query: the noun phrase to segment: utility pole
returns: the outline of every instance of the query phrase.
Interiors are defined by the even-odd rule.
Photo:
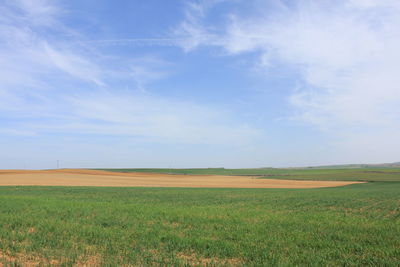
[[[57,160],[57,169],[59,169],[59,160]]]

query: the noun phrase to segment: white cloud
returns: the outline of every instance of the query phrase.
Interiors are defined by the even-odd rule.
[[[245,124],[239,124],[233,120],[234,116],[228,112],[216,107],[200,105],[193,103],[147,96],[119,91],[119,93],[103,91],[97,91],[93,93],[87,93],[65,96],[61,103],[63,111],[57,111],[60,107],[60,103],[46,103],[44,110],[28,104],[27,110],[20,110],[13,113],[25,116],[28,111],[35,120],[22,121],[14,124],[12,129],[6,128],[0,129],[0,133],[6,134],[29,133],[29,135],[52,134],[65,134],[106,135],[124,137],[138,137],[153,142],[168,142],[184,144],[193,144],[242,145],[251,143],[261,136],[261,132]],[[37,114],[48,114],[40,117],[37,121]]]
[[[49,26],[57,22],[56,17],[60,14],[61,10],[56,4],[57,0],[53,1],[47,0],[34,0],[36,1],[28,0],[6,0],[7,5],[8,3],[8,8],[4,9],[2,13],[7,12],[7,16],[12,18],[15,24],[17,17],[19,20],[19,22],[27,23],[31,26]],[[10,12],[10,7],[16,9],[17,12]]]
[[[106,85],[100,80],[101,72],[97,66],[85,58],[75,53],[68,51],[57,50],[51,47],[48,44],[44,44],[44,51],[50,62],[53,66],[58,68],[62,71],[73,76],[82,80],[87,80],[96,84],[97,85],[102,86]]]
[[[192,50],[203,44],[214,45],[221,45],[221,37],[217,33],[219,29],[218,25],[206,24],[207,14],[212,8],[220,4],[239,2],[236,0],[201,0],[199,1],[189,1],[185,2],[185,7],[184,19],[179,26],[173,29],[172,33],[174,37],[178,37],[173,44],[180,46],[187,52]]]
[[[23,84],[27,87],[36,86],[44,86],[43,81],[43,75],[51,76],[55,75],[66,74],[78,79],[98,84],[102,84],[99,71],[96,63],[88,59],[84,51],[84,47],[79,48],[66,45],[68,40],[63,40],[63,35],[70,35],[74,31],[69,29],[59,22],[58,16],[63,12],[57,7],[53,5],[55,1],[36,1],[20,0],[4,6],[1,11],[4,21],[0,21],[0,66],[4,71],[0,77],[0,87],[8,87],[14,85],[19,88]],[[43,32],[50,27],[53,34],[48,37]],[[61,36],[60,40],[54,40],[54,36]]]
[[[179,100],[160,98],[145,93],[145,87],[154,81],[166,77],[171,71],[171,64],[155,56],[143,56],[139,58],[122,58],[114,54],[102,55],[101,51],[86,46],[86,40],[79,31],[67,27],[63,22],[62,17],[65,12],[57,1],[36,1],[21,0],[8,2],[0,8],[0,94],[0,134],[12,136],[39,136],[49,134],[61,134],[70,135],[77,134],[123,136],[137,136],[157,142],[167,142],[198,144],[239,144],[247,142],[258,136],[259,132],[246,125],[238,125],[233,122],[234,115],[215,107]],[[125,90],[125,84],[136,86],[135,90]],[[53,34],[47,35],[48,30]]]
[[[204,3],[187,2],[187,7],[185,11],[185,18],[178,28],[174,29],[173,34],[181,40],[177,43],[186,51],[189,51],[202,44],[211,42],[215,37],[215,36],[209,33],[202,23],[202,19],[204,19],[205,13],[207,9],[207,5]]]
[[[66,100],[73,111],[68,115],[76,118],[72,120],[68,119],[62,123],[55,125],[48,125],[43,128],[39,125],[32,125],[35,129],[57,132],[57,131],[90,134],[101,134],[125,136],[133,135],[153,140],[161,140],[179,143],[204,144],[243,144],[248,143],[260,136],[260,132],[244,124],[238,125],[232,118],[229,112],[214,107],[173,100],[120,92],[118,95],[106,92],[97,94],[81,95],[77,97],[70,97]]]
[[[251,15],[232,12],[230,19],[226,20],[225,31],[214,38],[201,43],[199,38],[194,38],[196,45],[216,45],[233,55],[255,52],[259,54],[259,65],[266,69],[273,67],[276,63],[285,64],[288,68],[296,70],[299,76],[301,86],[295,90],[289,98],[290,103],[296,108],[295,118],[317,126],[331,134],[340,138],[355,139],[350,137],[360,135],[368,131],[364,138],[373,142],[386,135],[389,139],[400,133],[400,49],[400,1],[358,0],[322,1],[313,1],[299,1],[286,5],[276,5],[271,9],[271,3],[256,2],[258,10]],[[203,25],[196,24],[200,31],[209,31],[204,19]],[[391,139],[398,149],[397,138]],[[208,36],[215,35],[215,32],[209,32]],[[190,19],[182,24],[190,23]]]
[[[152,56],[146,56],[144,57],[136,58],[130,60],[130,64],[129,77],[134,80],[138,89],[142,92],[146,91],[145,88],[148,83],[165,78],[172,72],[173,67],[174,67],[172,63],[166,61],[156,57]]]

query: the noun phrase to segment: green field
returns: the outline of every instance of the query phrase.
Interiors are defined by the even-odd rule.
[[[216,189],[132,188],[58,187],[0,187],[0,257],[5,265],[23,266],[34,262],[42,265],[131,266],[325,266],[398,266],[400,259],[400,182],[373,182],[336,188],[314,189]]]
[[[242,175],[259,176],[260,178],[281,179],[308,180],[331,180],[354,181],[400,181],[400,168],[320,168],[269,168],[247,169],[235,169],[213,168],[191,169],[145,169],[100,169],[103,170],[121,172],[141,172],[162,173],[166,173],[187,175],[192,174],[215,175]]]

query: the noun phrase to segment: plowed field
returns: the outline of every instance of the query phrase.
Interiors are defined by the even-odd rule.
[[[43,170],[39,171],[31,170],[0,170],[0,186],[25,186],[29,185],[44,186],[103,186],[126,187],[192,187],[215,188],[314,188],[343,186],[360,182],[336,181],[316,181],[294,180],[264,179],[258,179],[257,177],[245,176],[200,175],[184,175],[151,173],[122,173],[96,170],[76,169],[61,169],[59,170]]]

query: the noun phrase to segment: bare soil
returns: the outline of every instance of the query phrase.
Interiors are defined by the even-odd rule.
[[[60,169],[58,170],[0,170],[0,186],[26,186],[30,185],[39,186],[95,186],[128,187],[189,187],[218,188],[308,188],[335,187],[358,183],[361,182],[335,181],[316,181],[294,180],[264,179],[258,179],[257,177],[245,176],[200,175],[182,175],[151,173],[122,173],[97,170],[75,169]]]

